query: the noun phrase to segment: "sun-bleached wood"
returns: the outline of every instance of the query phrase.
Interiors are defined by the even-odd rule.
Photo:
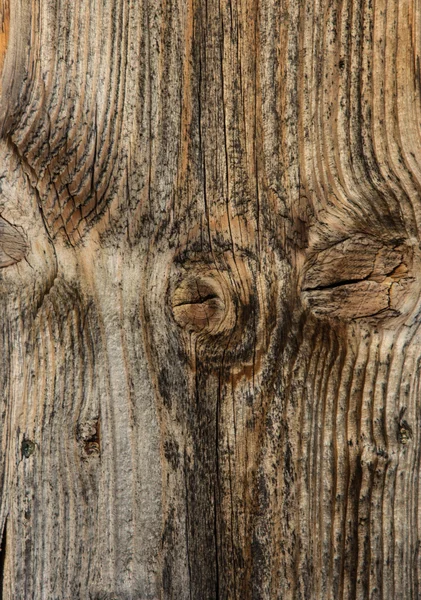
[[[0,297],[2,320],[0,332],[0,505],[2,598],[9,600],[416,600],[421,597],[420,427],[421,219],[421,0],[0,0]]]

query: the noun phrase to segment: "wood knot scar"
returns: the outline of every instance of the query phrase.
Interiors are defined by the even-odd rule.
[[[101,452],[100,435],[100,423],[98,419],[92,419],[79,423],[77,430],[77,439],[81,447],[82,453],[82,458],[97,456],[100,456]]]
[[[197,273],[189,276],[181,282],[175,290],[172,299],[172,309],[175,321],[181,327],[190,332],[200,334],[217,335],[232,329],[235,321],[235,311],[227,284],[218,272],[211,272],[210,274],[204,275]]]
[[[8,267],[22,260],[26,255],[28,248],[26,240],[23,234],[19,229],[0,216],[0,268]]]
[[[222,359],[226,373],[235,374],[245,378],[254,376],[260,368],[261,358],[270,338],[271,330],[270,318],[273,314],[276,303],[274,289],[266,289],[267,280],[260,274],[257,261],[253,255],[238,252],[234,257],[229,251],[211,256],[201,255],[191,258],[182,254],[176,257],[169,275],[166,296],[167,313],[172,319],[172,331],[177,332],[181,352],[185,353],[190,365],[195,368],[197,357],[209,369],[219,368]],[[271,311],[266,305],[271,297]]]
[[[413,248],[401,241],[389,242],[368,235],[352,234],[347,238],[333,242],[312,252],[304,269],[301,291],[303,300],[313,313],[319,316],[335,317],[347,320],[368,319],[384,319],[398,316],[408,311],[414,295],[413,256]]]
[[[36,447],[35,442],[29,439],[25,438],[22,442],[21,447],[21,452],[23,457],[25,458],[29,458],[35,451]]]

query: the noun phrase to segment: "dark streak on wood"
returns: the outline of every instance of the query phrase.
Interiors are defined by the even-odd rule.
[[[41,0],[31,3],[15,0],[11,7],[19,16],[19,35],[9,41],[0,106],[5,140],[0,141],[1,173],[0,266],[18,265],[1,272],[0,442],[3,454],[0,520],[8,519],[6,600],[53,598],[203,600],[415,600],[421,587],[419,562],[420,380],[421,164],[419,52],[421,33],[416,1],[350,0],[227,0],[141,0]],[[21,457],[22,439],[33,440],[37,451],[26,460]]]

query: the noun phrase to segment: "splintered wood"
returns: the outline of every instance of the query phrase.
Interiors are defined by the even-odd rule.
[[[0,0],[0,261],[0,465],[1,597],[5,600],[419,600],[421,596],[421,377],[421,0]]]

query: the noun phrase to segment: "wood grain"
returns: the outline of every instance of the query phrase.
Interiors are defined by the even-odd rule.
[[[10,34],[4,61],[0,110],[0,295],[2,318],[0,341],[0,490],[2,597],[6,599],[80,600],[416,600],[421,596],[419,471],[421,462],[420,363],[421,265],[420,0],[241,0],[139,0],[15,0],[10,5]]]
[[[9,0],[2,0],[0,3],[0,74],[2,71],[5,57],[8,45],[10,30],[10,4]],[[1,87],[0,90],[1,93]]]

